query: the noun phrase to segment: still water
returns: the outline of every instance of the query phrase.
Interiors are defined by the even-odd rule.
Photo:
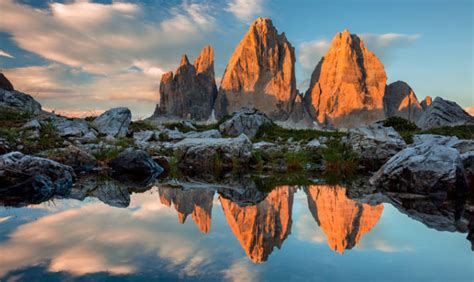
[[[202,188],[184,190],[156,185],[144,192],[127,195],[124,201],[101,197],[86,197],[82,200],[70,199],[54,199],[44,203],[17,208],[0,207],[0,281],[7,281],[121,280],[162,281],[186,280],[219,281],[368,281],[474,281],[474,256],[465,233],[436,230],[428,227],[438,218],[404,211],[389,203],[349,199],[343,186],[313,185],[303,187],[280,186],[263,195],[253,195],[251,199],[228,197],[222,193]],[[450,230],[449,223],[440,229]],[[424,223],[415,218],[425,218]]]

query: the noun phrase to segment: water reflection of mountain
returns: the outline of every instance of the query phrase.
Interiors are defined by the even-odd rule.
[[[346,250],[352,248],[359,243],[362,237],[374,227],[380,218],[383,210],[383,204],[373,206],[360,203],[354,200],[349,199],[346,195],[346,189],[340,186],[331,187],[326,185],[312,185],[303,189],[307,195],[309,210],[318,224],[326,235],[328,244],[331,249],[342,254]]]

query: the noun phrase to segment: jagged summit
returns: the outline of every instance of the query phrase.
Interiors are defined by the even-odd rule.
[[[286,119],[291,111],[291,105],[297,94],[294,68],[295,64],[295,58],[294,49],[283,33],[279,35],[270,18],[257,18],[250,26],[247,32],[232,54],[222,79],[215,107],[216,113],[218,117],[238,110],[243,107],[254,107],[262,111],[274,119]]]
[[[387,79],[383,65],[377,57],[365,47],[364,42],[357,35],[351,34],[347,29],[336,34],[332,41],[331,47],[320,61],[313,72],[309,88],[305,98],[306,102],[312,106],[314,118],[321,123],[329,123],[337,127],[352,127],[373,122],[384,117],[383,108],[383,98],[385,90],[385,84]]]
[[[397,116],[402,117],[411,121],[416,122],[422,114],[423,110],[413,90],[406,82],[400,81],[396,81],[387,86],[385,91],[384,100],[383,98],[384,104],[385,115],[388,117]]]

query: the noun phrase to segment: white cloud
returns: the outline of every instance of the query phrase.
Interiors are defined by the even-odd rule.
[[[10,58],[15,58],[15,57],[5,51],[1,50],[0,51],[0,56],[2,56]]]
[[[226,280],[236,282],[243,282],[258,281],[258,274],[255,270],[255,268],[252,268],[250,264],[247,259],[243,259],[241,260],[237,260],[231,264],[229,268],[224,270],[223,273]]]
[[[264,11],[264,6],[263,8],[264,0],[232,0],[228,5],[226,10],[231,13],[241,21],[248,22],[261,15]]]
[[[299,46],[298,51],[298,60],[302,67],[305,72],[312,72],[317,64],[327,51],[330,46],[330,42],[326,39],[321,39],[319,40],[315,40],[306,42],[302,42]]]
[[[5,0],[0,3],[2,14],[0,21],[0,30],[11,34],[12,38],[21,48],[39,55],[47,59],[91,72],[105,74],[132,66],[134,61],[148,61],[156,68],[169,67],[171,63],[167,52],[173,51],[177,45],[197,43],[201,41],[205,32],[213,31],[216,19],[209,13],[210,9],[207,4],[190,4],[184,3],[171,9],[170,16],[158,23],[145,20],[147,10],[136,4],[121,2],[113,2],[109,4],[94,3],[87,1],[74,1],[66,4],[58,3],[50,3],[47,9],[36,9],[27,5],[21,5],[10,0]]]
[[[418,34],[410,34],[388,33],[383,34],[361,34],[359,35],[363,40],[367,48],[374,53],[378,57],[382,60],[382,63],[387,64],[392,58],[397,49],[404,48],[410,46],[419,39],[420,35]]]

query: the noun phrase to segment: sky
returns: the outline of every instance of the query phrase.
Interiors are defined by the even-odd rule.
[[[250,23],[258,17],[270,17],[279,32],[284,32],[296,50],[296,75],[299,91],[306,91],[311,72],[329,47],[334,34],[345,29],[362,37],[367,47],[379,57],[385,67],[389,83],[399,80],[407,82],[414,90],[420,101],[427,95],[452,100],[474,112],[474,89],[473,74],[474,58],[473,35],[474,1],[468,0],[271,0],[228,0],[206,1],[171,0],[114,1],[110,0],[71,0],[53,1],[25,0],[0,0],[0,68],[12,82],[17,90],[28,93],[40,101],[45,109],[74,116],[93,115],[113,107],[128,106],[136,119],[150,116],[159,100],[159,82],[162,74],[178,67],[180,56],[186,53],[192,62],[203,47],[210,44],[214,47],[216,76],[219,80],[234,49],[247,30]]]

